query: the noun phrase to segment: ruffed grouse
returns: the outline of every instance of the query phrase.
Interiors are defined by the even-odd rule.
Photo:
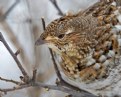
[[[53,21],[47,26],[45,30],[37,41],[36,44],[41,44],[40,40],[44,40],[47,45],[56,53],[62,58],[62,60],[60,64],[64,74],[75,81],[89,85],[88,88],[92,88],[90,84],[94,84],[94,86],[96,86],[95,82],[99,81],[98,83],[99,87],[94,89],[100,90],[103,88],[108,88],[109,84],[108,85],[103,87],[104,82],[108,81],[106,80],[108,79],[112,80],[108,82],[113,84],[113,80],[117,74],[120,72],[119,68],[121,67],[119,64],[117,67],[116,59],[119,58],[121,50],[121,5],[121,1],[119,0],[101,0],[95,4],[84,11],[74,15],[66,15],[60,18]],[[109,78],[112,76],[112,79]],[[114,69],[118,69],[115,71]],[[115,73],[116,71],[119,72]],[[120,80],[121,78],[117,79]]]

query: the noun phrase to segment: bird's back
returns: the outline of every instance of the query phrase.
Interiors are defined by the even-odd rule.
[[[78,13],[69,23],[70,26],[75,26],[77,25],[75,32],[78,31],[81,33],[80,40],[75,41],[76,43],[74,44],[78,46],[77,48],[75,47],[75,52],[77,52],[76,50],[80,50],[79,54],[80,53],[84,53],[83,59],[75,58],[76,59],[80,62],[73,66],[69,64],[69,65],[64,62],[62,62],[62,67],[66,75],[69,76],[74,79],[79,80],[77,81],[91,82],[95,80],[102,80],[106,79],[109,75],[110,74],[110,70],[115,67],[115,57],[120,55],[121,34],[121,6],[114,0],[102,0],[94,5],[83,12]],[[73,61],[76,56],[73,56],[72,59]],[[70,55],[70,52],[66,53]],[[83,30],[81,27],[84,27]]]

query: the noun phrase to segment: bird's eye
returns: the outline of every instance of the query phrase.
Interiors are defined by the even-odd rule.
[[[57,37],[61,39],[65,36],[65,34],[61,34]]]

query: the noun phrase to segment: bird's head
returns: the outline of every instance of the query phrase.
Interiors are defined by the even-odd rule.
[[[88,39],[89,34],[86,33],[89,32],[91,33],[90,29],[90,25],[95,26],[92,24],[96,22],[95,21],[89,17],[77,17],[73,16],[71,17],[63,17],[59,19],[55,20],[48,25],[45,30],[41,35],[39,39],[37,40],[36,44],[38,45],[43,44],[43,43],[48,45],[49,48],[53,48],[51,49],[57,53],[62,54],[62,53],[67,54],[65,55],[72,58],[73,57],[77,59],[80,58],[82,58],[82,53],[84,56],[85,50],[84,52],[80,50],[87,48],[85,49],[88,49],[88,45],[90,45],[90,41],[88,41],[87,37]],[[87,47],[83,48],[85,45],[85,43]]]
[[[40,45],[44,43],[45,44],[47,44],[49,48],[53,48],[51,49],[58,51],[56,50],[61,51],[63,50],[63,51],[67,49],[67,47],[66,49],[67,45],[73,44],[71,43],[74,42],[77,37],[76,37],[78,33],[76,35],[76,32],[74,32],[74,27],[73,27],[69,25],[71,23],[67,23],[73,18],[69,17],[71,18],[66,19],[68,18],[64,19],[66,18],[62,18],[55,20],[48,25],[45,30],[41,35],[40,38],[36,41],[36,45]]]

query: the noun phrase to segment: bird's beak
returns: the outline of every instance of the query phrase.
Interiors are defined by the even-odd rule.
[[[40,37],[35,43],[35,45],[39,46],[37,45],[42,45],[48,42],[45,41],[47,40],[42,40]]]
[[[35,45],[40,45],[48,43],[51,43],[52,39],[53,40],[58,38],[54,37],[49,36],[47,37],[45,38],[47,39],[42,40],[41,37],[35,42]]]

